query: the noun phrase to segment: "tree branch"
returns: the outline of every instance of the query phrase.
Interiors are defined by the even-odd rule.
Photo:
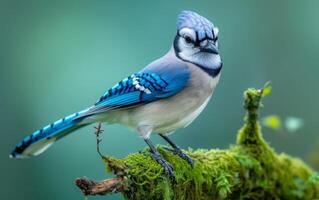
[[[85,196],[90,195],[104,195],[108,193],[112,193],[123,192],[125,189],[124,179],[122,178],[115,178],[107,179],[100,181],[93,181],[88,179],[84,177],[85,178],[77,178],[75,182],[77,186],[78,186]]]
[[[290,200],[315,199],[319,198],[319,175],[298,158],[294,158],[285,154],[279,154],[275,152],[263,138],[258,120],[258,112],[261,105],[262,98],[268,94],[271,89],[269,85],[259,90],[251,88],[244,91],[244,107],[246,110],[245,122],[243,126],[239,131],[237,135],[237,143],[228,149],[222,150],[215,149],[207,150],[200,149],[196,150],[187,149],[186,153],[192,157],[195,162],[193,169],[182,159],[161,147],[157,147],[158,151],[162,154],[167,161],[173,165],[176,179],[176,183],[172,183],[163,173],[162,167],[148,155],[150,150],[146,149],[142,152],[130,154],[126,157],[121,159],[101,155],[107,166],[108,170],[113,172],[117,178],[108,179],[99,182],[86,179],[77,179],[76,184],[85,195],[104,195],[110,193],[121,192],[125,199],[131,199],[135,200],[144,199],[162,199],[166,200],[173,199],[180,200],[233,199],[288,199]]]

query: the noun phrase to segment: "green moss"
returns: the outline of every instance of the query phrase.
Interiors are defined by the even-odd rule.
[[[197,199],[201,197],[200,199],[211,199],[212,196],[219,196],[222,198],[226,198],[230,193],[232,188],[238,181],[234,172],[238,169],[239,165],[232,151],[218,150],[201,150],[193,151],[189,150],[188,153],[195,161],[195,165],[192,169],[185,161],[166,151],[162,148],[158,146],[158,151],[165,157],[167,161],[173,164],[177,183],[173,185],[170,181],[163,173],[161,166],[156,163],[149,155],[148,150],[146,150],[138,154],[131,154],[123,160],[128,170],[125,175],[131,183],[131,190],[124,193],[124,196],[130,199]]]
[[[289,156],[285,154],[277,154],[267,143],[262,136],[261,130],[258,120],[258,111],[261,105],[264,90],[248,89],[244,94],[245,100],[244,107],[247,111],[245,119],[245,123],[238,133],[237,138],[237,144],[226,150],[219,150],[215,149],[209,150],[200,149],[195,151],[191,150],[185,151],[196,161],[193,169],[183,160],[159,146],[158,150],[165,158],[169,162],[173,165],[176,178],[176,183],[174,184],[164,175],[162,167],[151,158],[147,149],[142,152],[131,154],[122,159],[108,158],[104,158],[108,164],[108,168],[114,171],[117,176],[125,177],[128,190],[124,191],[123,194],[126,199],[163,199],[167,200],[172,199],[180,200],[185,199],[196,199],[200,200],[217,199],[294,199],[312,199],[319,198],[319,177],[316,173],[300,160]]]

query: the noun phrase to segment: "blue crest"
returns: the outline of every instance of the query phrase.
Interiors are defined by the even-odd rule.
[[[178,30],[179,30],[186,27],[194,29],[197,33],[198,35],[198,39],[201,40],[205,38],[205,37],[214,38],[213,31],[214,26],[212,22],[196,13],[191,11],[182,11],[178,16],[177,22],[177,26]]]

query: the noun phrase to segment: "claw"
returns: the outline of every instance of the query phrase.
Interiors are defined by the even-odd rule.
[[[172,181],[174,184],[176,181],[176,179],[173,170],[174,172],[174,170],[171,164],[170,164],[164,159],[162,155],[157,152],[150,152],[151,157],[160,164],[163,168],[165,172],[169,177]]]
[[[192,158],[186,154],[184,153],[183,152],[180,148],[176,148],[172,149],[168,147],[165,147],[163,148],[175,154],[176,155],[177,155],[181,158],[185,160],[189,163],[192,168],[194,167],[194,162]]]

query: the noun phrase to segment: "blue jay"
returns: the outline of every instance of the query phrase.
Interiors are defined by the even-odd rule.
[[[14,158],[26,158],[40,154],[53,144],[56,141],[80,128],[96,122],[105,122],[109,124],[121,124],[135,131],[143,138],[150,148],[150,155],[155,160],[163,167],[166,174],[173,176],[173,168],[156,149],[150,139],[151,133],[157,133],[171,146],[174,153],[184,159],[191,165],[193,165],[193,160],[168,138],[168,135],[176,131],[177,129],[186,127],[199,115],[208,103],[219,80],[222,63],[218,48],[218,28],[213,25],[210,21],[196,13],[191,11],[183,11],[178,15],[177,24],[177,32],[172,46],[166,55],[154,61],[140,71],[124,79],[108,90],[92,107],[70,115],[46,126],[23,139],[21,142],[16,145],[10,156]]]

